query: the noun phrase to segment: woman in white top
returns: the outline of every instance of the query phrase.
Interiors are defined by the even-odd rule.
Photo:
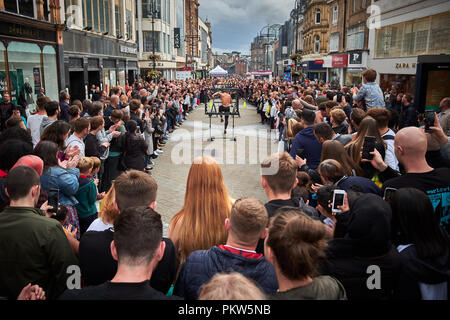
[[[91,231],[103,231],[113,227],[114,221],[117,216],[118,216],[119,212],[114,204],[115,194],[114,181],[111,187],[103,199],[101,205],[101,209],[98,214],[98,218],[92,222],[86,232]]]

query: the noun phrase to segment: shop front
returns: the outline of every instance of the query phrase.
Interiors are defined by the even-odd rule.
[[[409,93],[414,97],[415,89],[417,62],[417,57],[406,57],[408,58],[384,59],[373,59],[370,67],[375,69],[379,75],[377,79],[381,88],[384,92],[391,89],[393,85],[398,93]]]
[[[358,51],[354,51],[348,52],[348,66],[345,71],[344,84],[347,86],[351,86],[358,85],[362,84],[362,77],[361,73],[367,69],[368,51],[356,50]]]
[[[301,66],[302,68],[302,73],[306,75],[306,78],[310,80],[311,81],[315,81],[316,79],[319,81],[324,80],[322,81],[327,81],[327,72],[326,68],[323,67],[324,61],[323,59],[317,59],[319,60],[308,61],[302,62]]]
[[[332,87],[342,86],[344,79],[344,73],[345,69],[348,65],[348,54],[338,54],[340,55],[326,56],[324,60],[325,61],[324,66],[328,71],[328,81],[331,83]]]
[[[90,88],[94,85],[99,87],[108,94],[113,87],[120,86],[123,88],[128,84],[133,83],[138,72],[137,55],[137,44],[111,38],[72,29],[64,32],[64,54],[65,76],[65,88],[69,89],[72,100],[76,99],[83,100],[89,97],[88,93]]]
[[[21,17],[17,17],[2,13],[0,14],[0,101],[3,101],[3,94],[9,93],[13,102],[24,106],[28,106],[30,112],[34,112],[36,104],[37,95],[40,93],[41,88],[45,89],[45,94],[53,100],[58,100],[59,84],[60,76],[58,64],[59,62],[57,36],[58,30],[56,25]]]

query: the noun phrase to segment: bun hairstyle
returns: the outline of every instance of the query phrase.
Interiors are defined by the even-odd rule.
[[[279,212],[271,221],[269,227],[269,232],[266,243],[272,250],[278,265],[283,275],[292,280],[300,280],[309,277],[314,277],[317,273],[317,265],[320,258],[325,257],[325,249],[327,244],[325,240],[326,231],[322,223],[313,219],[305,214],[300,210],[292,208],[288,210]]]

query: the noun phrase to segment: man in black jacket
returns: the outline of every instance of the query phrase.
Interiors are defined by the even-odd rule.
[[[0,103],[0,132],[6,129],[6,122],[13,114],[13,110],[17,110],[17,106],[13,103],[11,101],[10,96],[8,93],[4,93],[3,96],[3,102]]]
[[[70,117],[68,113],[68,109],[70,108],[69,101],[70,103],[70,97],[69,93],[64,90],[63,89],[60,93],[59,98],[60,111],[61,110],[59,117],[59,120],[64,120],[67,122],[71,121],[70,120]]]

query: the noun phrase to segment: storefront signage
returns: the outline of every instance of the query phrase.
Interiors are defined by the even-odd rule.
[[[56,40],[56,32],[52,31],[42,30],[31,27],[15,24],[4,22],[0,22],[0,34],[3,35],[11,36],[29,39],[37,40],[41,40],[55,42]]]
[[[135,48],[127,46],[121,45],[120,48],[120,52],[124,53],[135,54],[137,53],[137,48]]]
[[[324,60],[316,60],[315,59],[314,64],[319,65],[323,65],[324,64]]]
[[[395,66],[396,69],[403,69],[416,68],[416,63],[408,64],[410,63],[396,63]]]
[[[358,65],[362,64],[362,51],[357,51],[353,52],[350,52],[349,55],[349,64],[354,64]]]
[[[178,48],[177,49],[181,47],[180,28],[174,28],[174,48]]]
[[[346,54],[342,55],[340,55],[332,56],[332,66],[335,67],[347,67],[348,65],[348,55]]]

